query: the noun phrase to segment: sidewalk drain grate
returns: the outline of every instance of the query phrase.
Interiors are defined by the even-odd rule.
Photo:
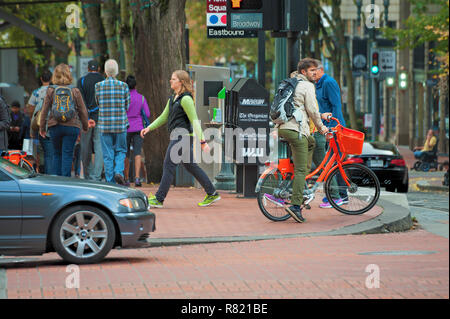
[[[377,252],[366,252],[358,253],[358,255],[390,255],[394,256],[403,255],[425,255],[434,254],[438,252],[436,251],[379,251]]]

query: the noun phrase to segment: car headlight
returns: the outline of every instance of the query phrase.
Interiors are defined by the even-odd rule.
[[[126,207],[130,210],[132,211],[147,210],[147,207],[145,203],[142,199],[138,198],[128,198],[124,199],[121,199],[119,202],[120,205]]]

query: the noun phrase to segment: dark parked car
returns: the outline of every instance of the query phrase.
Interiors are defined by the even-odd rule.
[[[155,215],[148,211],[148,203],[146,195],[142,191],[107,183],[102,183],[70,178],[44,175],[32,173],[0,158],[0,255],[38,255],[48,252],[56,251],[67,262],[79,264],[100,262],[113,247],[131,248],[148,246],[146,239],[155,228]]]
[[[405,161],[395,145],[385,142],[364,142],[362,154],[357,156],[349,156],[349,160],[353,161],[353,162],[362,164],[370,168],[375,173],[379,180],[380,186],[385,187],[387,191],[395,191],[404,193],[408,192],[408,185],[409,181],[408,168]]]

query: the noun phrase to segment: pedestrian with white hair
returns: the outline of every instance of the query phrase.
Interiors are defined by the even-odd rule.
[[[116,79],[119,70],[117,62],[113,58],[106,61],[104,69],[107,77],[104,81],[99,82],[95,84],[95,94],[99,111],[98,126],[101,132],[101,139],[106,181],[109,182],[125,185],[124,174],[124,162],[127,151],[127,129],[129,125],[127,115],[130,103],[130,97],[128,85],[125,83]]]

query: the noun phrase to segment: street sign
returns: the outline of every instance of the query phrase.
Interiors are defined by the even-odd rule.
[[[380,72],[385,73],[395,73],[396,71],[396,54],[395,50],[388,49],[384,49],[380,48],[379,50],[380,68]]]
[[[207,38],[253,38],[257,37],[257,32],[249,30],[227,30],[226,27],[214,27],[210,26],[212,27],[207,27]]]
[[[231,29],[241,29],[258,30],[262,30],[263,28],[263,14],[261,13],[237,13],[231,15],[231,22],[230,20]]]
[[[355,56],[353,60],[353,65],[355,69],[364,69],[366,68],[367,60],[365,56],[361,54],[359,54]]]
[[[244,30],[242,29],[227,30],[227,0],[207,0],[206,18],[207,32],[207,38],[252,38],[257,37],[257,31]]]

